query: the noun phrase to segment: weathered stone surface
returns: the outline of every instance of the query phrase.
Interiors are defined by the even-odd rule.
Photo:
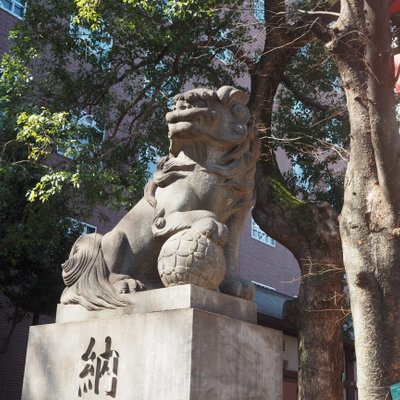
[[[104,235],[92,234],[79,238],[71,251],[70,257],[63,265],[63,278],[67,286],[61,298],[62,304],[80,304],[89,310],[115,308],[129,304],[130,299],[127,293],[185,283],[197,284],[203,287],[250,300],[255,290],[252,283],[241,278],[239,274],[238,253],[240,231],[255,200],[254,183],[255,167],[259,152],[259,142],[247,106],[248,94],[227,85],[218,90],[195,89],[175,97],[174,109],[166,115],[169,130],[170,146],[169,154],[160,160],[156,172],[146,188],[144,197],[111,231]]]
[[[131,315],[112,318],[69,323],[35,326],[31,328],[28,349],[22,400],[60,400],[85,399],[108,400],[112,398],[122,400],[282,400],[282,337],[280,332],[201,310],[191,309],[175,310]]]
[[[129,294],[133,305],[112,310],[90,311],[79,305],[65,305],[59,304],[57,310],[56,322],[61,323],[94,319],[101,319],[127,315],[187,308],[194,308],[222,315],[249,322],[256,323],[257,315],[256,304],[251,301],[231,296],[205,289],[196,285],[181,285],[177,286]]]

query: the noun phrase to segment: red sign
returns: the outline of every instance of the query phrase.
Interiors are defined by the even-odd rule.
[[[400,0],[394,0],[390,7],[390,12],[391,14],[396,13],[400,11]]]

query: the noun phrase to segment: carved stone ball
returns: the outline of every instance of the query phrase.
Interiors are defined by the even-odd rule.
[[[178,232],[167,240],[162,247],[158,260],[158,268],[161,279],[163,283],[166,287],[184,284],[194,284],[212,290],[216,290],[222,282],[226,271],[226,263],[223,249],[204,235],[192,229],[189,229]]]

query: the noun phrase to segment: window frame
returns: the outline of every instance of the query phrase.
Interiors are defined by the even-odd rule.
[[[82,227],[81,236],[82,236],[93,233],[97,233],[97,227],[93,225],[82,221],[74,218],[68,218],[75,223],[80,225]],[[92,230],[88,232],[88,228]]]
[[[254,220],[255,219],[251,218],[251,238],[257,241],[274,248],[276,247],[276,240],[267,235],[266,233],[262,231],[262,230]]]
[[[21,20],[23,20],[26,12],[26,6],[27,8],[26,0],[0,0],[0,9],[1,9],[7,12],[12,15],[12,16]],[[7,1],[7,2],[11,3],[11,9],[8,9],[4,4],[3,6],[3,1]],[[15,11],[16,5],[18,8],[19,6],[22,11],[22,15],[17,14]]]
[[[97,233],[97,227],[95,226],[84,222],[78,221],[83,227],[83,230],[82,235],[92,234],[93,233]],[[90,230],[92,231],[88,231],[88,227]]]

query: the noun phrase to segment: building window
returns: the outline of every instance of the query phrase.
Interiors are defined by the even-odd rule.
[[[88,235],[86,234],[96,233],[97,231],[97,227],[83,222],[81,222],[82,228],[83,228],[82,235]]]
[[[99,130],[99,129],[97,126],[97,124],[93,116],[92,115],[85,112],[82,112],[80,117],[78,120],[78,124],[85,127],[92,128]]]
[[[81,227],[81,235],[85,235],[95,233],[97,232],[97,227],[93,225],[77,220],[73,218],[71,218],[69,219],[75,223],[73,224],[76,224]]]
[[[0,8],[1,8],[7,11],[18,18],[22,19],[24,17],[26,5],[26,0],[0,0]]]
[[[252,218],[251,223],[251,237],[256,240],[268,245],[272,247],[276,247],[276,241],[262,231],[260,227],[256,224],[256,223]]]
[[[265,0],[254,0],[254,15],[256,19],[260,22],[265,22]]]

